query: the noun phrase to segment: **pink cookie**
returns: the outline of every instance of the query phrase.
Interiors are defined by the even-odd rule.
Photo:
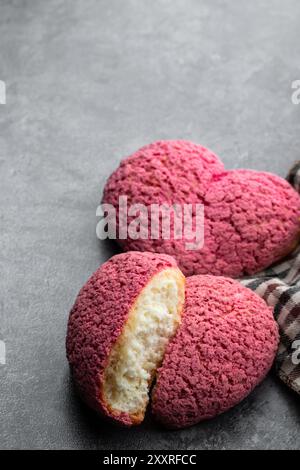
[[[187,248],[186,240],[175,240],[171,226],[171,239],[132,239],[128,237],[117,241],[126,250],[150,251],[170,254],[175,257],[181,269],[186,275],[199,274],[211,274],[237,277],[247,274],[252,274],[270,265],[290,252],[297,244],[299,236],[300,197],[292,187],[283,179],[272,174],[247,170],[239,170],[225,171],[222,163],[212,152],[198,145],[185,141],[160,141],[144,147],[122,162],[118,169],[111,175],[104,189],[103,202],[118,206],[119,196],[128,196],[128,204],[141,203],[148,207],[152,204],[204,204],[205,212],[204,247],[194,250]]]
[[[168,345],[162,365],[158,372],[157,382],[152,394],[152,410],[156,418],[166,426],[172,428],[183,428],[220,414],[238,403],[251,392],[254,387],[262,380],[271,367],[278,345],[278,327],[273,317],[271,308],[267,307],[263,300],[251,291],[232,279],[220,277],[198,275],[187,279],[185,304],[181,325],[172,341]]]
[[[129,252],[114,257],[100,267],[91,277],[80,291],[69,317],[66,345],[68,358],[75,382],[82,397],[91,407],[107,417],[123,425],[139,424],[143,419],[149,396],[148,392],[169,341],[174,334],[180,322],[184,299],[184,290],[185,280],[174,259],[166,255],[147,253]]]

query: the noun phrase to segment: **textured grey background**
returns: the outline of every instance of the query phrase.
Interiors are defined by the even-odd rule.
[[[300,47],[299,36],[300,3],[296,0],[225,1],[171,0],[74,0],[70,1],[52,0],[0,0],[0,78],[7,82],[7,104],[0,106],[0,156],[1,186],[0,276],[1,304],[0,338],[7,343],[7,364],[0,367],[0,448],[92,448],[125,449],[300,448],[300,401],[272,375],[237,407],[216,419],[183,431],[173,432],[163,430],[148,420],[138,429],[121,431],[104,424],[81,405],[74,395],[65,358],[64,341],[68,312],[80,287],[92,272],[116,250],[113,244],[98,242],[95,235],[96,218],[95,213],[105,179],[116,166],[121,158],[144,144],[156,139],[177,138],[190,139],[210,147],[222,157],[228,167],[246,167],[273,171],[283,176],[292,162],[299,157],[299,129],[300,107],[291,104],[291,81],[300,79],[299,60]]]

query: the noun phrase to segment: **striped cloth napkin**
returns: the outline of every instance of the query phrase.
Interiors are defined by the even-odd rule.
[[[279,325],[280,337],[280,344],[275,363],[275,369],[278,375],[283,382],[300,395],[300,246],[298,246],[285,260],[254,276],[240,280],[244,285],[253,290],[265,300],[268,305],[274,307],[274,315]],[[300,161],[294,165],[287,178],[287,179],[299,193],[300,191]]]

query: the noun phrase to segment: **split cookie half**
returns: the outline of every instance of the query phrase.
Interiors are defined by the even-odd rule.
[[[181,314],[184,302],[185,279],[172,257],[165,255],[150,253],[129,252],[113,257],[95,272],[80,291],[69,317],[67,337],[67,355],[75,382],[82,397],[90,406],[105,416],[121,424],[128,426],[138,424],[143,420],[149,399],[149,390],[164,356],[167,345],[175,333],[181,321]]]

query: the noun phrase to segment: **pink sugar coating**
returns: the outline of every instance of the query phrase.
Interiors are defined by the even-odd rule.
[[[133,303],[141,291],[154,275],[164,269],[176,266],[174,259],[166,255],[147,253],[128,252],[113,257],[99,268],[90,278],[80,291],[70,314],[68,325],[66,345],[68,359],[78,391],[82,397],[93,409],[123,425],[132,425],[131,419],[128,414],[113,415],[107,407],[100,394],[104,371],[112,348],[122,331]]]
[[[146,204],[157,203],[176,203],[194,202],[202,198],[208,188],[214,174],[222,173],[224,169],[222,162],[209,150],[199,145],[186,141],[158,141],[143,147],[126,159],[121,162],[119,167],[110,177],[104,189],[103,201],[116,205],[118,204],[118,197],[123,194],[128,196],[128,203],[141,202]]]
[[[161,367],[158,372],[158,379],[152,394],[152,411],[157,419],[166,426],[172,428],[183,428],[220,414],[240,402],[264,377],[272,365],[278,345],[278,328],[272,314],[272,309],[268,307],[260,297],[234,280],[228,278],[198,275],[187,279],[185,304],[182,323],[173,339],[169,344]]]
[[[225,171],[222,163],[212,152],[201,146],[185,141],[159,141],[142,148],[121,163],[119,168],[111,175],[104,189],[103,202],[112,204],[117,208],[119,195],[128,195],[128,204],[141,203],[147,206],[154,203],[163,204],[202,203],[205,208],[204,246],[196,250],[187,250],[185,240],[169,240],[137,239],[119,240],[119,244],[126,250],[150,251],[164,253],[174,256],[185,275],[202,274],[210,274],[237,277],[247,274],[252,274],[267,267],[286,254],[293,248],[299,236],[300,197],[287,181],[273,174],[248,170],[239,170]]]

